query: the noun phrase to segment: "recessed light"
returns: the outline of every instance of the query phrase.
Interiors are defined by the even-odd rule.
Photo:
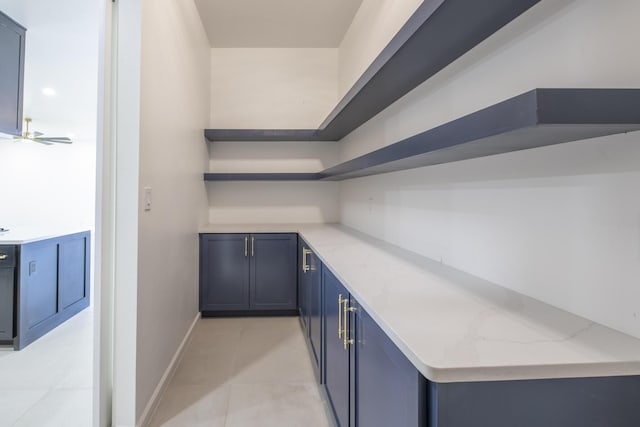
[[[46,87],[42,89],[42,94],[46,96],[55,96],[56,94],[56,93],[55,89],[47,87]]]

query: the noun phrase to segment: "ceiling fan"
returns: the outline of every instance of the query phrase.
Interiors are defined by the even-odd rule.
[[[70,144],[74,141],[67,137],[54,137],[44,136],[44,134],[40,132],[30,132],[29,127],[30,123],[32,122],[32,118],[24,118],[25,128],[21,136],[14,136],[13,139],[16,140],[26,140],[36,142],[47,145],[51,145],[55,143]]]

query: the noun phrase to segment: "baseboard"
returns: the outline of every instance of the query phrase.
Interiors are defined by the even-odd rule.
[[[200,313],[197,313],[195,318],[180,345],[176,351],[169,365],[165,371],[161,379],[156,387],[137,424],[138,427],[145,427],[149,422],[156,411],[159,403],[160,398],[168,385],[182,357],[185,348],[191,337],[194,328],[197,322],[200,318]]]
[[[268,317],[291,316],[298,316],[298,309],[286,309],[284,310],[234,310],[206,311],[202,311],[202,317]]]

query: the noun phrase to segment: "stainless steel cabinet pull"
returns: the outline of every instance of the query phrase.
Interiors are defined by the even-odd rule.
[[[311,254],[313,252],[312,251],[306,248],[303,248],[303,254],[302,267],[303,273],[310,271],[310,267],[307,262],[307,255]]]
[[[342,322],[344,328],[342,333],[344,350],[347,350],[348,346],[354,344],[354,340],[348,338],[348,313],[356,311],[355,307],[348,307],[348,299],[344,300],[343,312],[344,318]]]
[[[255,239],[252,235],[251,240],[251,256],[253,257],[255,254],[254,245],[255,247]]]
[[[247,257],[248,253],[248,237],[243,238],[245,239],[244,252],[244,256]]]
[[[338,299],[338,338],[341,339],[342,337],[343,330],[342,325],[342,316],[343,318],[342,309],[342,302],[343,304],[342,294],[339,294]]]

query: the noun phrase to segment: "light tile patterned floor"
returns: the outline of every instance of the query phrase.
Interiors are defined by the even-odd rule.
[[[0,347],[0,415],[0,427],[86,427],[91,425],[92,407],[93,311],[85,310],[17,353],[9,347]]]
[[[294,317],[263,318],[217,318],[201,319],[196,325],[192,338],[174,375],[159,403],[158,408],[150,423],[152,427],[179,427],[214,426],[239,427],[250,426],[299,427],[326,427],[330,426],[325,410],[325,406],[314,377],[313,370],[298,318]]]

